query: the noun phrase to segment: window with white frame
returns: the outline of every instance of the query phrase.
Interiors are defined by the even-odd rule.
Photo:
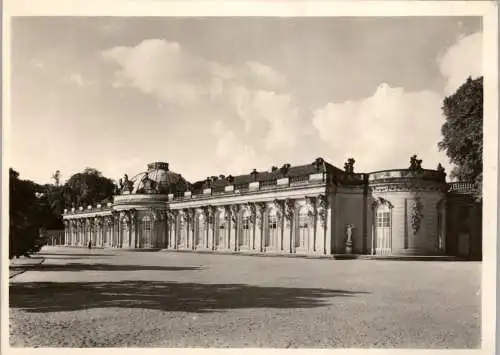
[[[196,244],[198,245],[202,244],[204,238],[205,228],[205,219],[203,213],[198,214],[197,222],[196,226],[197,226],[196,240]]]
[[[147,247],[151,247],[152,237],[152,220],[150,216],[144,216],[142,219],[142,236],[143,236],[142,240],[142,244]]]
[[[272,247],[276,245],[276,242],[278,238],[278,218],[276,209],[273,209],[269,211],[268,218],[268,229],[266,235],[265,242],[265,246],[268,247]]]
[[[218,244],[216,245],[223,244],[226,236],[226,224],[225,211],[221,211],[219,212],[218,221],[218,238],[216,238],[216,242]]]
[[[376,215],[376,227],[390,228],[391,224],[391,215],[390,211],[382,209],[381,211],[379,207],[379,209]]]
[[[251,226],[250,217],[251,215],[249,210],[245,210],[243,213],[242,218],[241,237],[239,241],[240,242],[240,246],[244,246],[248,247],[250,246],[251,234]]]
[[[296,247],[301,248],[305,248],[309,239],[310,235],[311,224],[310,221],[309,210],[307,206],[303,206],[299,212],[298,231],[299,229],[298,237],[296,240]]]

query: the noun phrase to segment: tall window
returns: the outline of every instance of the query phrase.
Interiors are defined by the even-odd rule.
[[[385,204],[382,204],[378,206],[375,217],[376,237],[376,253],[379,255],[390,255],[392,251],[392,237],[391,232],[392,220],[391,211],[389,206]]]
[[[196,241],[196,245],[199,245],[203,243],[205,231],[205,219],[203,213],[201,213],[198,215],[197,222],[197,226]]]
[[[272,247],[276,245],[276,242],[278,238],[278,223],[277,212],[274,208],[269,212],[268,219],[268,230],[266,234],[265,242],[265,246],[268,247]]]
[[[142,237],[142,245],[146,247],[151,247],[152,243],[152,221],[150,216],[144,216],[142,220],[142,232],[143,230]]]
[[[242,221],[242,231],[240,241],[240,246],[244,245],[242,246],[248,247],[250,246],[251,234],[250,212],[250,211],[246,210],[243,212]]]
[[[391,224],[391,216],[390,211],[378,211],[377,214],[376,226],[379,227],[389,228]]]
[[[298,232],[299,230],[298,237],[296,240],[296,247],[301,248],[306,248],[310,237],[310,232],[311,226],[309,213],[307,205],[301,208],[299,213]]]
[[[221,211],[219,212],[218,221],[218,238],[216,238],[217,247],[219,245],[225,245],[226,231],[225,211]]]
[[[108,246],[109,245],[112,237],[112,227],[111,223],[105,222],[106,234],[106,238],[105,242]]]
[[[128,225],[126,218],[123,218],[121,221],[121,236],[122,246],[128,245],[128,234],[129,230]]]

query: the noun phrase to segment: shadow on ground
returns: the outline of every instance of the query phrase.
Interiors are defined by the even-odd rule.
[[[67,263],[65,264],[45,264],[18,266],[29,271],[48,271],[59,272],[64,271],[68,272],[87,271],[185,271],[202,270],[202,267],[194,266],[192,267],[188,266],[184,267],[176,266],[159,266],[137,265],[127,265],[95,263],[96,264],[78,263]]]
[[[23,309],[28,312],[46,312],[75,311],[85,309],[114,307],[202,313],[219,310],[239,308],[309,308],[323,306],[328,299],[335,297],[351,297],[363,292],[358,292],[338,290],[302,288],[266,287],[238,284],[210,284],[140,281],[125,281],[123,282],[63,283],[42,282],[38,283],[16,283],[10,285],[10,307]]]
[[[103,253],[97,252],[93,253],[53,253],[41,252],[35,255],[44,257],[53,256],[61,256],[66,257],[64,256],[75,257],[93,257],[112,256],[116,256],[113,254],[107,253]]]

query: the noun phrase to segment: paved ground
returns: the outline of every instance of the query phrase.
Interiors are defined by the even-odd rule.
[[[366,260],[320,260],[295,258],[257,257],[155,252],[136,252],[76,249],[54,249],[41,252],[46,261],[11,279],[10,290],[11,346],[146,347],[408,347],[419,348],[476,348],[480,346],[480,282],[481,262],[374,261]]]

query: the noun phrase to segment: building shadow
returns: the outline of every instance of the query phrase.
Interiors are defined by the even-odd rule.
[[[105,253],[100,252],[84,253],[54,253],[40,252],[36,254],[35,255],[43,257],[52,256],[59,256],[80,257],[101,257],[105,256],[107,257],[116,256],[115,254]]]
[[[323,306],[330,299],[336,297],[352,297],[363,292],[310,288],[265,287],[240,284],[211,284],[150,281],[124,281],[120,282],[64,283],[50,282],[16,283],[10,285],[10,307],[22,309],[28,312],[49,312],[72,311],[97,308],[125,308],[148,309],[170,312],[174,311],[183,312],[205,313],[229,309],[250,308],[310,308]]]
[[[29,271],[46,271],[59,272],[64,271],[68,272],[89,271],[188,271],[201,270],[204,268],[197,266],[159,266],[137,265],[124,265],[114,264],[94,263],[96,264],[88,263],[83,263],[47,264],[42,264],[32,265],[18,266]]]

